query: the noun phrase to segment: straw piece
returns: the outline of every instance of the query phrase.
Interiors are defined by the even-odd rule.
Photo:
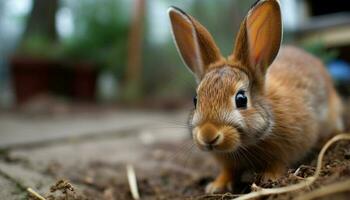
[[[293,191],[301,189],[311,185],[319,176],[321,171],[323,158],[326,151],[332,144],[340,140],[350,140],[350,134],[346,133],[342,134],[340,134],[335,136],[328,141],[327,142],[323,147],[320,152],[317,161],[317,165],[316,170],[313,176],[305,178],[304,180],[296,184],[288,186],[277,188],[261,188],[260,190],[243,195],[237,198],[233,198],[236,200],[244,200],[251,199],[263,196],[275,194],[279,194]]]
[[[306,194],[304,194],[298,197],[296,200],[309,200],[314,199],[320,197],[324,197],[324,196],[336,193],[348,191],[350,190],[350,180],[346,180],[339,183],[335,183],[327,186],[321,187],[317,189]]]
[[[137,181],[135,173],[133,166],[129,164],[129,165],[126,166],[127,174],[127,176],[128,180],[131,193],[134,200],[136,200],[140,199],[139,191],[138,190]]]
[[[27,188],[27,192],[31,194],[31,195],[39,200],[47,200],[45,198],[31,188]]]

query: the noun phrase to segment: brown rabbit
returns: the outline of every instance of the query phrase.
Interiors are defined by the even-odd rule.
[[[238,177],[241,170],[251,170],[259,174],[263,180],[278,178],[289,166],[299,160],[319,141],[342,129],[342,108],[341,101],[334,88],[330,77],[320,60],[301,50],[293,47],[282,47],[278,56],[282,35],[282,27],[280,6],[278,0],[259,0],[250,10],[241,25],[235,44],[233,53],[227,58],[223,57],[209,32],[194,18],[177,8],[171,7],[169,13],[174,39],[183,61],[194,75],[198,83],[195,107],[189,121],[194,142],[200,149],[211,152],[217,160],[221,167],[221,172],[214,182],[209,184],[206,189],[207,193],[222,192],[232,185],[233,180]]]

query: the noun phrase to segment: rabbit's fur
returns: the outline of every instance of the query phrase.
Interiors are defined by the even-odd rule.
[[[198,84],[196,109],[192,112],[189,123],[192,130],[193,140],[200,149],[211,152],[218,161],[222,169],[216,180],[207,186],[206,191],[210,193],[223,191],[228,188],[243,169],[254,171],[260,174],[263,180],[278,178],[289,166],[299,160],[318,142],[334,133],[342,130],[342,104],[333,86],[332,80],[320,60],[305,52],[294,47],[280,47],[282,35],[282,28],[280,8],[278,0],[261,0],[254,5],[242,23],[235,44],[234,51],[227,59],[222,56],[209,32],[198,22],[192,17],[177,8],[170,8],[169,13],[175,42],[184,62],[196,77]],[[243,91],[248,100],[245,108],[238,108],[235,98],[239,91]]]

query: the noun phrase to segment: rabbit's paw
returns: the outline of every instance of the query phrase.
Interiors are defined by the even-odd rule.
[[[232,191],[232,185],[233,187],[232,181],[229,180],[229,181],[216,180],[210,183],[206,186],[205,191],[207,194],[222,193],[230,191]]]

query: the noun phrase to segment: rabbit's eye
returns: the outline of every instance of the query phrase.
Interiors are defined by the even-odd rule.
[[[247,106],[247,98],[245,94],[245,91],[241,90],[236,94],[235,100],[237,109],[238,108],[246,108]]]
[[[195,108],[196,108],[197,102],[197,96],[194,96],[193,99],[193,103]]]

